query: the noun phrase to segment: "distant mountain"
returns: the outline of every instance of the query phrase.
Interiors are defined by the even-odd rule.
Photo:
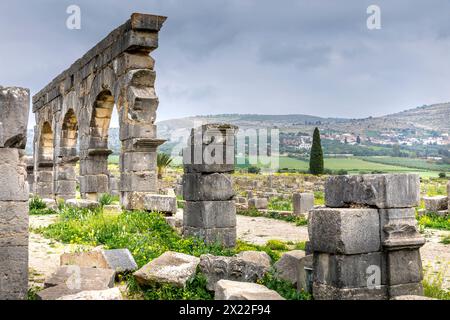
[[[375,135],[379,132],[388,130],[399,131],[407,131],[418,137],[428,135],[432,132],[445,133],[450,133],[450,103],[440,103],[442,104],[427,105],[397,113],[380,117],[372,117],[361,119],[325,118],[315,116],[298,114],[286,115],[233,114],[225,114],[189,117],[169,120],[158,122],[158,137],[169,141],[162,146],[162,150],[169,150],[175,147],[180,148],[184,144],[190,129],[205,123],[225,122],[236,125],[243,129],[279,128],[283,132],[296,132],[311,133],[314,127],[318,126],[322,131],[342,133],[351,133],[364,136]],[[116,154],[120,152],[119,129],[113,127],[110,131],[110,147]],[[33,129],[28,131],[27,153],[32,154]]]

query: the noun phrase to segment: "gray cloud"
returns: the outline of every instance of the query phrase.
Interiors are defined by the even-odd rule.
[[[153,53],[158,74],[157,89],[161,101],[158,116],[160,120],[190,115],[218,113],[253,113],[278,114],[301,113],[323,116],[362,117],[389,113],[420,105],[450,100],[450,62],[448,58],[450,22],[448,18],[450,3],[444,0],[434,0],[433,5],[421,0],[374,1],[359,0],[339,1],[285,0],[281,2],[264,0],[171,0],[138,1],[102,0],[70,0],[10,1],[0,0],[0,84],[27,86],[35,93],[116,27],[128,19],[132,12],[143,12],[167,15],[169,18],[161,32],[159,49]],[[82,10],[82,31],[72,31],[65,28],[66,9],[69,4],[78,4]],[[382,11],[382,30],[371,31],[366,28],[366,8],[371,4],[378,4]]]

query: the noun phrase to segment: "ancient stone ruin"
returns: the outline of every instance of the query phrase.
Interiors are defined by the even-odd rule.
[[[192,235],[201,237],[208,243],[220,243],[227,247],[233,247],[236,243],[236,209],[234,199],[234,193],[230,174],[234,172],[234,161],[235,135],[238,127],[222,124],[208,124],[192,130],[187,146],[183,151],[184,172],[183,181],[183,192],[186,202],[184,212],[184,234],[188,236]]]
[[[28,289],[28,202],[29,194],[25,158],[25,150],[30,100],[28,89],[18,88],[4,88],[0,86],[0,262],[0,300],[17,300],[26,298]]]
[[[394,175],[333,176],[328,179],[325,186],[326,207],[311,210],[309,225],[310,247],[313,253],[313,295],[316,300],[327,299],[339,300],[346,299],[388,299],[404,295],[423,295],[422,280],[422,267],[419,249],[425,242],[424,238],[418,233],[414,207],[420,204],[419,175],[404,174]]]
[[[157,138],[157,129],[155,124],[156,112],[159,102],[154,87],[155,79],[154,60],[148,55],[158,47],[158,33],[167,17],[139,14],[133,14],[127,22],[115,30],[33,97],[33,111],[36,115],[34,150],[35,193],[42,198],[51,198],[74,199],[76,192],[76,179],[75,164],[80,160],[80,192],[84,199],[97,200],[100,195],[109,191],[108,155],[112,153],[108,148],[108,132],[114,106],[116,106],[119,116],[122,147],[120,159],[120,185],[121,203],[128,209],[144,209],[144,195],[157,192],[156,159],[157,149],[164,141]],[[77,140],[79,140],[79,152],[77,148]]]

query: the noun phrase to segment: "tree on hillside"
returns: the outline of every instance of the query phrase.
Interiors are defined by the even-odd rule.
[[[164,153],[158,153],[157,158],[158,177],[158,179],[162,179],[164,173],[166,168],[171,164],[173,160],[168,154]]]
[[[310,173],[315,175],[319,175],[324,173],[324,164],[323,153],[319,129],[316,127],[314,131],[311,151],[310,158]]]

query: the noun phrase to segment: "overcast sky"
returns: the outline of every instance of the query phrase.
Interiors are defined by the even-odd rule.
[[[59,0],[0,0],[0,84],[29,87],[34,94],[115,28],[127,20],[132,12],[154,13],[169,16],[160,34],[160,47],[152,54],[156,60],[157,77],[157,92],[160,98],[158,119],[163,120],[192,115],[225,113],[308,114],[330,117],[363,117],[387,114],[422,105],[450,101],[450,1],[396,0],[381,1],[349,0],[344,1],[296,0],[126,0],[73,0],[69,1]],[[81,30],[66,29],[67,7],[73,4],[80,6],[82,11]],[[369,30],[366,25],[367,16],[366,9],[371,3],[381,7],[381,30]]]

